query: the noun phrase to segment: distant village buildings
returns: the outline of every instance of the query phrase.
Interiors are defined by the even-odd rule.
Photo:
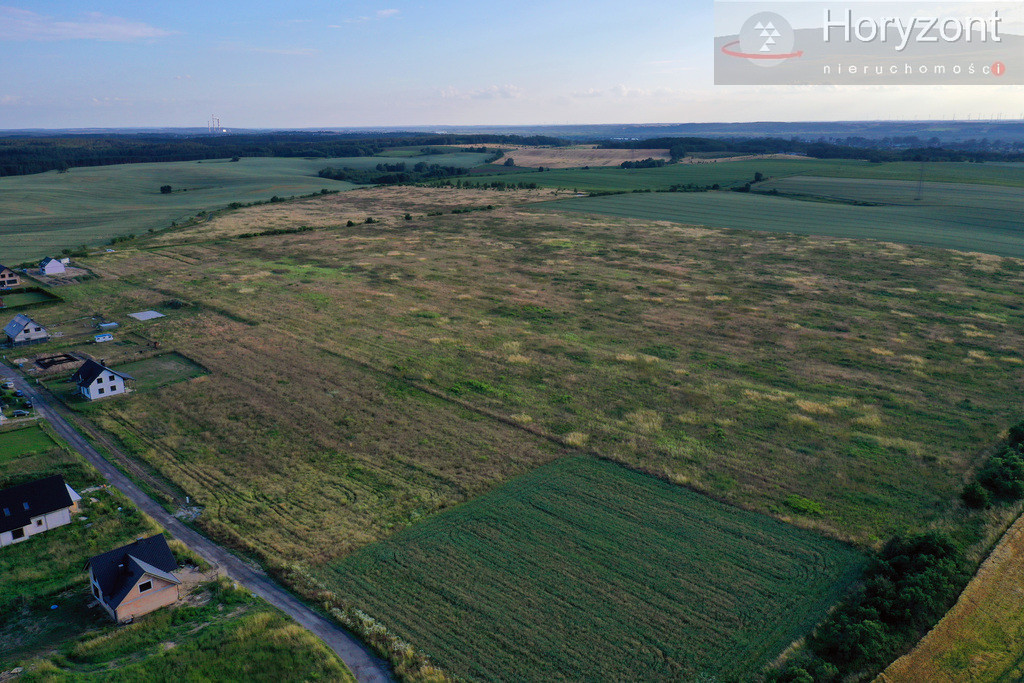
[[[129,382],[134,380],[133,376],[118,372],[90,359],[85,362],[70,379],[78,385],[80,394],[90,401],[131,392]]]
[[[0,491],[0,548],[26,540],[32,536],[71,523],[71,514],[78,511],[78,502],[82,499],[71,487],[67,485],[61,475],[55,475],[50,477],[8,488]]]
[[[7,337],[7,342],[14,346],[25,344],[48,341],[49,337],[49,333],[44,327],[24,314],[18,314],[5,326],[4,331]]]
[[[158,534],[93,557],[87,563],[92,594],[112,618],[119,623],[128,621],[162,607],[173,604],[179,599],[179,587],[182,582],[174,575],[178,567],[164,537]]]

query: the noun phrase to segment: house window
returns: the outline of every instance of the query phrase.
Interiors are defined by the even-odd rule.
[[[25,532],[23,528],[19,528],[12,531],[12,539],[17,540],[25,537]]]
[[[29,503],[27,502],[23,502],[23,508],[25,511],[29,510]]]
[[[139,591],[140,593],[148,591],[152,588],[152,581],[147,581],[139,584]]]
[[[113,381],[115,380],[115,376],[113,375],[109,375],[108,378],[109,381]]]
[[[9,508],[5,508],[3,509],[4,515],[9,517],[11,513],[10,512]]]
[[[39,327],[35,327],[34,331],[36,332],[40,332],[41,330],[41,328]]]
[[[101,383],[104,381],[103,377],[98,377],[96,381],[98,382],[96,383]]]
[[[41,527],[43,524],[43,520],[42,518],[35,520],[35,523],[37,527]]]
[[[104,394],[105,392],[104,387],[103,389],[102,387],[98,389],[98,394]]]

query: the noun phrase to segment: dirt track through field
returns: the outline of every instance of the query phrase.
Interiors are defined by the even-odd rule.
[[[142,510],[203,558],[225,570],[228,576],[285,613],[299,624],[324,641],[344,662],[360,682],[380,683],[393,681],[388,665],[371,653],[344,629],[313,610],[264,574],[261,569],[250,564],[186,526],[145,493],[127,477],[105,459],[61,414],[60,409],[41,390],[17,376],[14,382],[33,402],[39,415],[48,421],[57,433],[94,466],[99,470],[104,477]]]

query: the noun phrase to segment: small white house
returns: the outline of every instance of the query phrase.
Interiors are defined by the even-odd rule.
[[[71,523],[71,514],[78,511],[78,502],[82,498],[68,485],[60,474],[16,486],[0,491],[0,548],[26,540],[31,536]]]
[[[65,265],[60,260],[47,257],[40,262],[40,273],[43,275],[57,275],[65,273]]]
[[[91,401],[116,395],[129,393],[131,389],[129,382],[135,380],[129,374],[117,372],[91,359],[86,361],[72,377],[72,381],[77,383],[82,396]]]
[[[111,333],[102,333],[94,336],[94,343],[100,343],[113,341],[114,337]]]
[[[49,339],[48,331],[42,326],[24,314],[18,314],[5,326],[4,331],[10,344],[15,345],[26,344],[36,342],[43,342]]]

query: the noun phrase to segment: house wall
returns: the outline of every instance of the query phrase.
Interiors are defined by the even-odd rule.
[[[13,539],[13,532],[3,532],[0,536],[0,547],[11,545],[26,540],[31,537],[57,527],[66,525],[71,522],[71,512],[74,506],[71,508],[66,508],[33,518],[28,526],[22,527],[25,534],[24,538]]]
[[[127,393],[127,387],[123,379],[119,376],[115,374],[105,372],[89,385],[80,389],[82,395],[90,400],[94,400],[120,394]]]
[[[0,287],[11,287],[21,285],[21,280],[20,276],[9,269],[0,270]]]
[[[57,274],[61,274],[66,272],[64,265],[58,262],[50,262],[44,267],[40,268],[41,273],[47,275]]]
[[[146,575],[140,580],[140,584],[151,580],[154,586],[148,591],[140,594],[137,583],[132,589],[116,610],[116,620],[122,622],[148,613],[162,607],[173,604],[177,601],[179,596],[178,585],[171,583],[159,578]]]
[[[35,323],[30,323],[12,339],[13,343],[24,343],[39,340],[44,340],[49,337],[48,333],[44,327]]]
[[[94,577],[92,568],[90,565],[89,572],[89,577],[90,589],[93,596],[109,615],[111,619],[117,620],[116,613],[108,606],[103,598],[103,594],[101,589]]]

